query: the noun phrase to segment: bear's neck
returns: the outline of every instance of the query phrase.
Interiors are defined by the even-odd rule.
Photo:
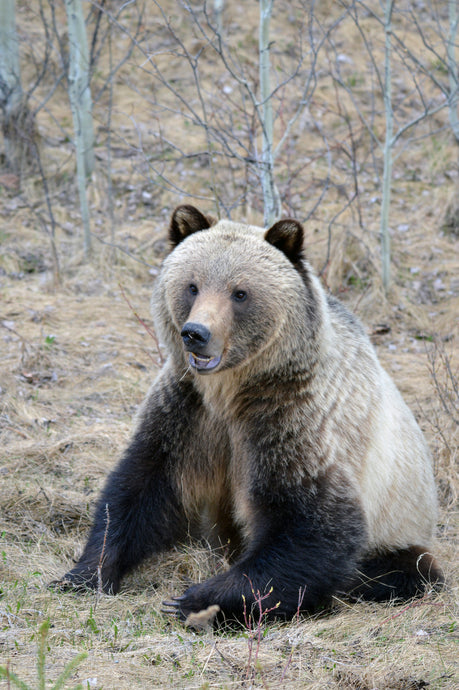
[[[250,408],[262,401],[270,401],[274,409],[278,405],[285,406],[294,401],[300,393],[304,392],[313,381],[316,375],[316,369],[320,367],[321,355],[315,348],[305,348],[293,355],[289,353],[280,356],[279,349],[276,348],[276,359],[265,355],[263,359],[270,362],[270,367],[261,367],[257,358],[244,365],[207,375],[192,374],[193,384],[201,396],[205,407],[212,416],[229,421],[239,421],[246,413],[250,414]]]

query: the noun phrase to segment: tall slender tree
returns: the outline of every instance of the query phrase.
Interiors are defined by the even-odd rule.
[[[6,159],[12,171],[16,174],[20,174],[24,156],[27,150],[27,141],[22,126],[27,118],[27,105],[21,82],[18,41],[15,20],[15,0],[1,0],[0,5],[0,100],[1,124],[4,140]]]
[[[264,223],[266,227],[271,226],[279,217],[281,212],[279,199],[274,180],[273,122],[272,95],[270,80],[270,23],[273,5],[273,0],[260,0],[259,49],[260,98],[261,104],[262,144],[262,163],[261,176],[264,206]]]
[[[65,0],[65,4],[68,21],[69,45],[69,96],[74,124],[78,186],[81,212],[84,229],[84,246],[86,255],[91,251],[91,239],[89,213],[86,191],[86,183],[94,168],[94,140],[92,114],[92,104],[90,88],[90,72],[89,55],[86,32],[81,0]]]
[[[458,173],[459,171],[459,77],[458,64],[456,58],[457,40],[459,23],[458,0],[448,0],[448,6],[449,30],[447,40],[447,60],[449,83],[449,120],[458,151]],[[446,213],[446,225],[450,227],[455,233],[459,233],[459,175],[458,175],[456,187],[456,196],[448,206]]]

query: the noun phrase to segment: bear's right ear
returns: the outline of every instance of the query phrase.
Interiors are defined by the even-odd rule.
[[[172,216],[169,231],[169,239],[173,249],[175,247],[188,236],[198,231],[207,229],[216,222],[211,216],[206,216],[193,206],[189,205],[181,205],[176,208]]]
[[[265,234],[265,240],[284,253],[289,260],[295,265],[303,258],[303,239],[304,235],[303,226],[297,221],[293,219],[284,219],[275,223]]]

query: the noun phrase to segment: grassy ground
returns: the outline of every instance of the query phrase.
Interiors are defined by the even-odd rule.
[[[40,627],[47,620],[50,626],[44,647],[46,679],[55,682],[66,666],[82,652],[87,653],[62,686],[103,689],[158,687],[209,688],[263,687],[383,689],[458,688],[458,514],[457,357],[457,317],[459,302],[457,235],[443,231],[444,212],[456,189],[457,161],[445,124],[446,113],[438,115],[433,136],[410,142],[396,166],[392,208],[393,282],[388,298],[383,297],[379,278],[377,181],[370,161],[370,144],[353,120],[359,160],[360,210],[353,203],[333,225],[328,253],[330,223],[352,194],[353,179],[343,150],[350,142],[342,112],[352,112],[345,94],[337,105],[331,81],[321,80],[311,109],[336,144],[330,189],[307,223],[307,252],[318,271],[330,255],[323,281],[365,321],[383,363],[398,384],[428,438],[433,453],[441,507],[436,554],[444,566],[448,584],[443,592],[403,606],[336,603],[328,614],[236,633],[186,630],[160,613],[161,601],[214,572],[222,562],[200,545],[186,545],[149,563],[126,579],[119,596],[75,596],[48,590],[46,584],[62,575],[81,551],[98,491],[129,437],[133,416],[159,365],[155,344],[135,315],[151,326],[148,306],[154,277],[162,255],[168,214],[185,195],[157,184],[158,165],[204,209],[213,211],[209,166],[165,148],[168,126],[176,130],[176,146],[186,147],[189,130],[177,114],[163,114],[162,155],[145,167],[146,152],[159,150],[154,128],[159,104],[172,103],[171,93],[148,73],[141,55],[133,53],[114,83],[112,198],[107,183],[105,133],[107,95],[95,107],[99,145],[90,201],[94,236],[105,242],[110,240],[110,203],[115,210],[115,249],[97,241],[90,261],[83,257],[71,146],[63,133],[72,121],[63,88],[38,117],[37,128],[56,227],[55,242],[60,263],[60,278],[57,282],[48,238],[39,219],[47,216],[42,183],[38,168],[32,165],[18,183],[2,176],[0,206],[0,662],[31,687],[39,687]],[[316,201],[328,172],[326,155],[312,155],[323,147],[322,131],[304,121],[278,167],[285,210],[303,219]],[[243,198],[232,217],[261,223],[262,215],[255,184],[238,163],[227,159],[216,173],[227,208],[232,199]],[[231,39],[251,75],[256,67],[256,3],[241,11],[240,3],[230,11]],[[18,26],[26,46],[44,39],[35,3],[18,3]],[[274,29],[278,57],[286,60],[296,50],[294,24],[287,12],[275,16]],[[336,39],[337,49],[350,58],[357,80],[363,59],[351,24]],[[198,51],[200,42],[172,2],[163,2],[190,47]],[[214,58],[204,50],[202,77],[207,93],[220,78]],[[153,12],[142,19],[163,50],[173,40],[159,28],[159,16]],[[180,84],[190,102],[196,96],[185,77]],[[25,79],[30,79],[35,65],[23,55]],[[189,153],[206,139],[197,129]],[[405,32],[410,46],[420,42],[410,27]],[[102,74],[108,65],[107,49],[98,62]],[[134,145],[141,130],[143,138],[141,156]],[[333,4],[321,3],[322,21]],[[13,687],[12,680],[0,679],[0,687]],[[130,28],[133,32],[137,15],[132,11]]]

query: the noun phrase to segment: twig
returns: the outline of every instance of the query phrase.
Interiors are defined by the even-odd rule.
[[[330,221],[328,225],[328,232],[327,251],[326,258],[322,267],[319,272],[319,276],[322,277],[328,266],[330,260],[331,246],[331,230],[332,226],[339,216],[343,213],[350,207],[357,195],[358,194],[354,194],[347,202],[334,216]]]
[[[127,296],[123,287],[120,282],[118,282],[122,295],[127,304],[138,321],[146,331],[154,342],[156,347],[161,366],[164,364],[164,359],[162,355],[157,337],[153,330],[150,328],[138,314],[132,305]],[[149,355],[153,362],[156,364],[151,356]]]
[[[256,635],[257,643],[255,653],[254,664],[257,664],[261,644],[263,625],[263,619],[266,619],[267,615],[279,607],[280,600],[273,606],[267,609],[263,609],[263,601],[270,597],[273,591],[272,586],[266,594],[261,595],[260,590],[255,591],[254,587],[250,578],[246,575],[243,576],[248,580],[254,600],[252,607],[252,612],[254,606],[258,606],[258,619],[256,622],[256,628],[253,627],[254,619],[253,613],[248,613],[246,598],[243,594],[243,615],[245,624],[248,631],[248,641],[249,655],[247,663],[246,675],[246,679],[248,679],[252,669],[253,644]],[[266,686],[261,669],[258,669],[260,673],[263,685]]]
[[[10,332],[14,334],[25,344],[32,346],[32,343],[23,336],[17,331],[13,328],[7,325],[4,321],[0,321],[0,326],[1,326]]]
[[[20,430],[15,428],[11,426],[7,426],[6,425],[5,430],[13,432],[25,439],[30,439],[30,437],[26,434]]]
[[[450,359],[445,350],[444,346],[439,344],[438,338],[435,343],[434,349],[428,352],[428,356],[430,367],[430,373],[443,408],[445,412],[448,416],[455,424],[459,424],[459,420],[455,415],[455,408],[459,399],[458,380],[451,368]],[[448,385],[442,385],[438,379],[436,362],[438,355],[447,372],[447,379],[450,382],[452,391],[448,390]],[[454,395],[456,398],[457,403],[454,400]]]
[[[102,547],[99,562],[97,569],[97,578],[98,582],[97,591],[96,601],[94,605],[94,612],[95,612],[97,604],[103,593],[102,569],[104,557],[107,537],[110,521],[109,507],[108,502],[105,506],[106,518],[106,522]]]
[[[437,607],[443,606],[443,602],[429,601],[425,598],[429,595],[426,594],[422,599],[414,601],[404,607],[396,613],[388,617],[381,622],[380,625],[383,625],[392,620],[397,618],[402,615],[407,611],[413,608],[418,607],[424,605],[429,605]]]
[[[303,603],[306,588],[301,588],[300,586],[299,590],[298,603],[296,614],[296,621],[298,625],[299,619],[300,615],[301,607]],[[284,680],[284,678],[288,668],[291,663],[293,656],[293,652],[295,648],[295,644],[292,644],[289,656],[282,672],[280,680],[281,684]]]

